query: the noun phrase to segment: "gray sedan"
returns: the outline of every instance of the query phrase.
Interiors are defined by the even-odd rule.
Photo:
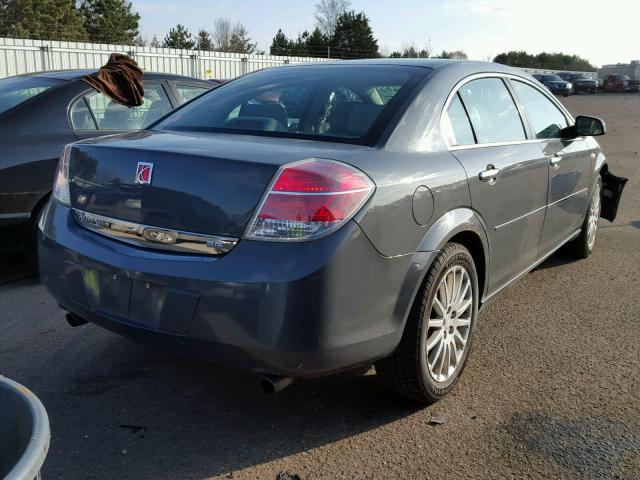
[[[138,133],[88,140],[67,146],[60,161],[52,201],[41,223],[41,278],[75,327],[88,321],[128,336],[202,356],[220,364],[262,373],[264,387],[276,392],[298,377],[315,377],[375,362],[377,373],[389,388],[419,401],[436,401],[453,388],[468,359],[479,311],[502,291],[561,247],[585,259],[594,249],[599,216],[613,221],[625,179],[612,175],[594,136],[605,134],[605,123],[594,117],[573,117],[541,84],[520,70],[481,62],[401,59],[354,61],[286,67],[262,71],[229,82],[182,107],[147,130]]]

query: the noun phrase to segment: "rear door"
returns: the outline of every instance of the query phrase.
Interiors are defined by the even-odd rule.
[[[560,132],[569,125],[570,117],[546,93],[523,80],[514,80],[510,82],[525,111],[534,134],[538,140],[542,158],[547,160],[549,172],[548,205],[540,243],[541,256],[548,253],[568,239],[582,224],[587,208],[589,191],[595,165],[597,143],[587,141],[586,136],[573,139],[560,139]]]
[[[489,294],[494,292],[537,261],[540,235],[542,228],[547,197],[548,179],[547,160],[541,158],[539,147],[535,142],[528,141],[524,123],[505,80],[497,76],[472,80],[460,87],[457,94],[451,99],[447,114],[452,123],[463,123],[467,113],[471,123],[474,143],[469,146],[469,133],[459,135],[466,137],[466,142],[449,141],[451,151],[464,167],[468,175],[472,206],[485,221],[490,244]],[[457,127],[458,131],[464,131],[464,127]]]

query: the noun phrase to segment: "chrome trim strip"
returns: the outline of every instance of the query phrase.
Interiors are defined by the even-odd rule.
[[[74,208],[72,208],[74,217],[81,226],[100,234],[123,242],[146,248],[168,251],[206,255],[219,255],[227,253],[238,243],[238,239],[218,236],[173,230],[125,221],[88,212]]]
[[[549,204],[548,205],[548,206],[552,206],[557,204],[569,198],[582,193],[589,190],[590,189],[586,187],[582,189],[564,197],[553,202]]]
[[[493,227],[494,230],[497,230],[505,226],[522,219],[528,216],[536,213],[549,207],[557,204],[572,197],[580,194],[588,190],[588,188],[584,188],[580,190],[564,197],[549,204],[534,210],[497,226]]]
[[[529,216],[546,209],[548,205],[544,205],[544,206],[538,208],[530,212],[524,214],[518,217],[508,221],[502,224],[493,227],[494,230],[497,230],[503,227],[515,222],[523,219]]]
[[[483,72],[470,75],[462,79],[453,87],[446,100],[440,113],[439,128],[441,135],[443,131],[443,118],[454,96],[463,85],[471,81],[482,78],[495,78],[515,80],[525,83],[534,88],[546,97],[557,107],[558,107],[571,123],[575,123],[575,119],[565,107],[549,92],[545,91],[544,87],[533,82],[528,78],[510,73],[502,72]],[[442,139],[448,150],[451,151],[499,146],[517,145],[522,144],[547,142],[551,140],[561,140],[559,139],[530,139],[504,142],[484,143],[476,143],[469,145],[449,145],[447,140],[442,134]],[[523,114],[518,110],[521,117]]]

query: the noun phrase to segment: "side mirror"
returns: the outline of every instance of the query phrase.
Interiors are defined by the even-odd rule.
[[[566,128],[561,131],[561,138],[570,139],[583,136],[598,136],[606,134],[606,126],[603,120],[596,117],[584,116],[578,116],[575,120],[575,124]]]
[[[606,134],[606,126],[604,122],[600,119],[596,117],[584,116],[578,116],[575,120],[575,131],[578,136],[598,136]]]

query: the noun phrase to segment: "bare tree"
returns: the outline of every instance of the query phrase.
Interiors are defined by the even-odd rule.
[[[333,38],[337,24],[338,18],[350,8],[351,4],[349,0],[321,0],[316,5],[315,17],[317,26],[329,39]]]
[[[257,43],[252,43],[245,26],[240,23],[232,23],[230,19],[223,17],[214,20],[214,26],[211,37],[215,51],[241,53],[254,53],[257,47]]]
[[[233,33],[234,27],[231,21],[228,18],[223,17],[215,19],[212,34],[211,34],[215,50],[225,52],[229,50]]]

